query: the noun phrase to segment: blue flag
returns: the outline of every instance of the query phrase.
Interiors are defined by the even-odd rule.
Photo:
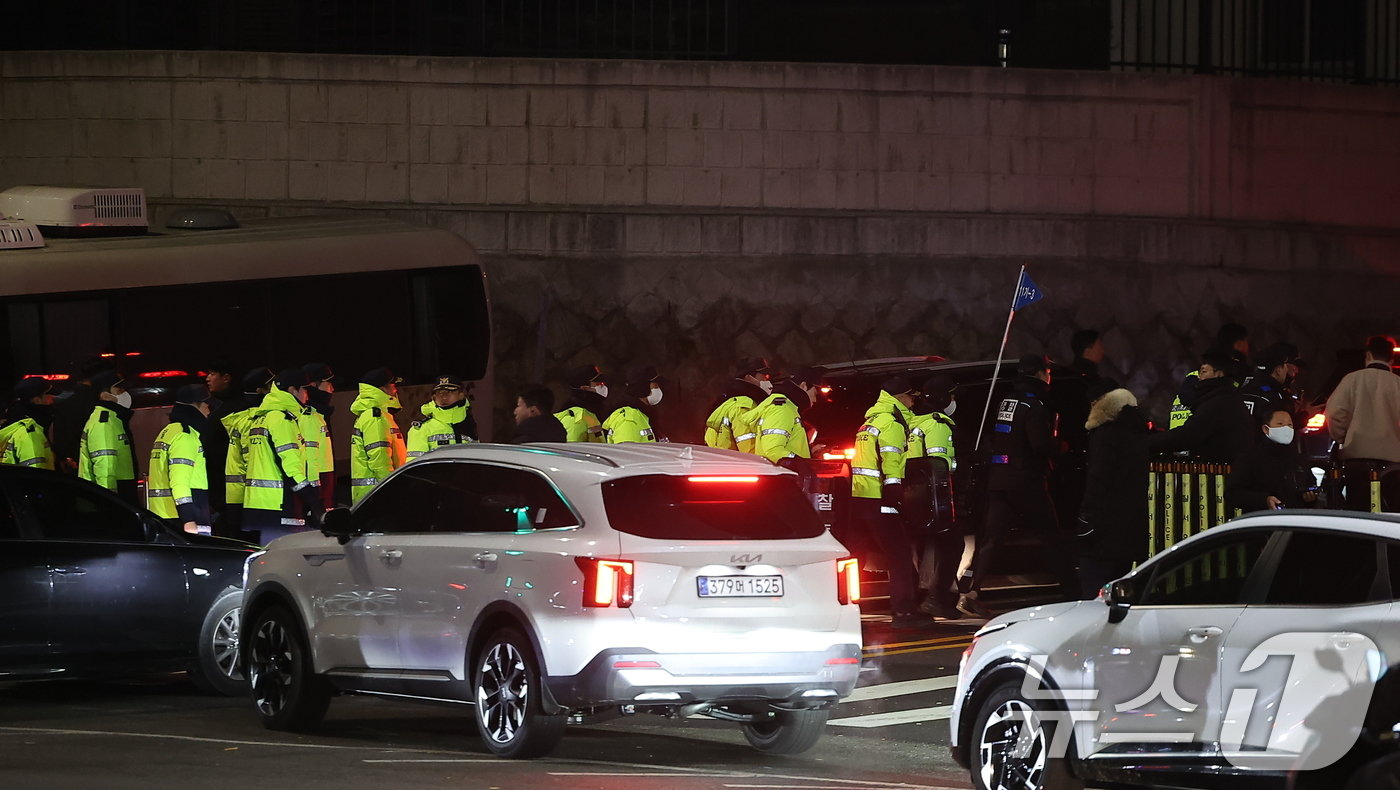
[[[1044,293],[1033,281],[1024,269],[1021,271],[1012,310],[1019,310],[1044,298]]]

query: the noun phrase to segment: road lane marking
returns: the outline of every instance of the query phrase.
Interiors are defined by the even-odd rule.
[[[956,688],[957,676],[946,676],[933,678],[885,683],[856,688],[851,694],[842,700],[843,703],[858,702]]]
[[[501,758],[480,758],[476,759],[468,758],[405,758],[401,759],[362,759],[362,763],[375,764],[428,763],[499,763]]]
[[[631,771],[597,772],[571,772],[551,771],[546,774],[553,776],[580,777],[610,777],[633,776],[655,776],[688,777],[721,778],[725,776],[746,776],[746,774],[728,773],[697,772],[693,773],[684,773],[685,769],[678,768],[675,772],[661,771],[653,772]]]
[[[937,706],[884,713],[827,720],[828,725],[845,727],[868,728],[891,726],[917,722],[946,720],[950,718],[954,706]]]
[[[892,648],[898,648],[916,646],[921,646],[959,642],[965,643],[970,641],[971,634],[959,634],[912,641],[896,642],[865,646],[863,650],[870,651]]]
[[[935,652],[944,650],[964,648],[971,642],[963,642],[950,644],[872,652],[862,655],[865,660],[874,659],[897,655],[926,652]]]

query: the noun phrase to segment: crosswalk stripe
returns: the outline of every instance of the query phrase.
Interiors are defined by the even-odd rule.
[[[945,720],[950,718],[953,707],[945,705],[884,713],[827,720],[828,725],[845,727],[868,728],[880,727],[919,722]]]
[[[876,684],[855,689],[852,694],[842,700],[843,703],[858,702],[956,688],[957,676],[940,677]]]

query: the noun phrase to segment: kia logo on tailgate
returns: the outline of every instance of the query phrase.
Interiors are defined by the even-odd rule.
[[[745,554],[741,554],[737,555],[732,555],[730,560],[731,564],[750,564],[760,562],[763,556],[762,554],[751,555]]]

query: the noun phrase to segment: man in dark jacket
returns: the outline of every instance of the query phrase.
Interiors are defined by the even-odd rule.
[[[1234,382],[1226,373],[1231,361],[1213,352],[1208,352],[1202,356],[1196,388],[1196,401],[1190,417],[1180,427],[1150,436],[1148,450],[1154,453],[1189,451],[1200,460],[1219,463],[1231,463],[1249,445],[1255,424]]]
[[[1057,512],[1068,518],[1077,511],[1083,498],[1087,463],[1088,433],[1084,427],[1090,411],[1090,390],[1100,382],[1099,364],[1104,360],[1103,341],[1098,331],[1083,328],[1073,333],[1070,346],[1075,358],[1068,367],[1056,368],[1048,399],[1058,418],[1058,436],[1061,454],[1056,460],[1050,479],[1050,487]]]
[[[1094,398],[1085,426],[1088,432],[1088,464],[1085,490],[1079,517],[1079,533],[1084,542],[1079,571],[1085,597],[1093,597],[1104,584],[1126,574],[1134,563],[1147,558],[1147,506],[1145,493],[1148,481],[1147,425],[1133,394],[1110,380],[1103,380],[1091,391]]]
[[[1317,501],[1316,482],[1294,445],[1295,432],[1292,409],[1281,405],[1270,408],[1263,415],[1261,433],[1232,466],[1226,485],[1225,497],[1228,506],[1246,512],[1310,506]]]
[[[1252,415],[1261,420],[1268,419],[1266,414],[1276,407],[1282,406],[1296,411],[1296,397],[1289,388],[1291,381],[1290,372],[1296,370],[1296,349],[1290,354],[1291,346],[1280,343],[1271,346],[1260,352],[1256,359],[1257,364],[1253,377],[1239,390]]]
[[[521,444],[535,442],[565,442],[568,436],[563,425],[552,413],[554,402],[553,393],[541,384],[531,384],[526,386],[518,393],[513,413],[516,424],[516,428],[510,443]]]
[[[1078,599],[1080,588],[1070,551],[1060,530],[1056,513],[1047,488],[1047,478],[1057,451],[1053,413],[1045,401],[1051,379],[1049,362],[1042,355],[1026,355],[1020,359],[1017,369],[1018,376],[1012,391],[998,405],[988,461],[987,484],[989,496],[985,533],[979,541],[973,567],[973,589],[959,600],[958,609],[973,616],[988,617],[991,613],[978,601],[980,585],[984,583],[986,570],[994,565],[1000,546],[1013,526],[1017,526],[1037,538],[1042,545],[1047,567],[1058,579],[1063,600]]]

